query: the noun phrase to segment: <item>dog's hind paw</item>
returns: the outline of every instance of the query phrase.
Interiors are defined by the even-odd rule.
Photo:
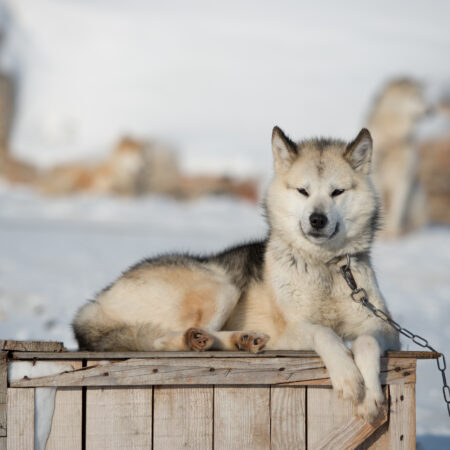
[[[270,337],[264,333],[259,333],[251,331],[247,332],[242,332],[234,333],[233,338],[233,342],[237,350],[248,351],[253,353],[257,353],[263,350],[268,341],[269,341]]]
[[[214,341],[214,337],[205,331],[199,328],[189,328],[185,334],[185,339],[187,347],[192,350],[197,351],[205,351],[209,349],[213,345]]]

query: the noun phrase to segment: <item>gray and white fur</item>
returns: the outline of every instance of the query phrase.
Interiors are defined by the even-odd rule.
[[[350,299],[348,286],[338,270],[350,254],[353,274],[358,285],[365,288],[372,304],[389,314],[377,284],[370,257],[370,250],[377,226],[378,201],[369,175],[372,151],[372,140],[369,131],[364,128],[351,143],[329,139],[312,139],[294,143],[276,126],[272,138],[274,175],[268,188],[265,203],[269,232],[265,240],[238,246],[212,256],[170,255],[144,260],[128,270],[116,281],[97,295],[96,300],[81,307],[72,324],[81,349],[101,351],[204,350],[212,349],[259,351],[263,349],[315,350],[322,358],[328,370],[334,389],[355,403],[359,415],[370,421],[375,420],[384,401],[379,379],[381,355],[386,349],[399,349],[399,335],[369,311]],[[344,342],[351,342],[351,350]]]

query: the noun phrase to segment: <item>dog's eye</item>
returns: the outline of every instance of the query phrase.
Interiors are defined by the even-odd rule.
[[[307,197],[309,197],[309,193],[303,188],[297,188],[298,192],[303,195]]]
[[[342,189],[335,189],[331,194],[332,197],[335,197],[341,195],[346,190]]]

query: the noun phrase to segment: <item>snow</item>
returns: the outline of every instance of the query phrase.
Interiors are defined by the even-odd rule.
[[[363,124],[371,101],[384,82],[392,77],[405,75],[417,78],[442,91],[450,76],[450,29],[448,25],[450,2],[437,0],[431,5],[426,2],[404,0],[393,2],[386,0],[368,3],[352,0],[346,2],[346,7],[330,0],[322,2],[273,2],[260,0],[217,2],[203,0],[162,2],[105,0],[4,0],[0,23],[6,31],[6,41],[2,48],[0,65],[17,74],[20,88],[17,121],[13,130],[12,143],[16,154],[41,166],[107,153],[119,136],[126,133],[168,141],[179,148],[184,167],[191,171],[205,171],[250,173],[266,171],[270,164],[270,154],[266,151],[273,125],[277,124],[294,136],[329,135],[351,139]]]
[[[266,229],[260,207],[225,198],[207,198],[189,203],[183,203],[160,197],[125,199],[77,196],[70,198],[45,198],[25,189],[12,189],[2,186],[0,193],[0,338],[21,339],[45,339],[62,340],[70,349],[76,346],[69,324],[78,308],[114,279],[126,268],[142,258],[168,251],[211,252],[235,243],[264,236]],[[374,262],[380,285],[395,318],[402,325],[428,339],[431,345],[450,356],[450,303],[449,298],[450,228],[429,228],[396,241],[377,242],[374,251]],[[433,361],[419,361],[417,379],[417,434],[450,435],[447,416],[442,396],[440,376]],[[418,349],[413,344],[403,341],[403,349]]]
[[[450,80],[450,3],[444,0],[432,2],[382,0],[370,3],[349,0],[344,8],[337,2],[264,1],[260,0],[217,2],[202,1],[157,3],[144,0],[3,0],[0,4],[0,27],[6,35],[0,53],[0,66],[16,76],[19,88],[16,120],[12,136],[13,153],[41,167],[76,159],[99,157],[108,153],[116,140],[125,133],[167,141],[179,148],[182,167],[191,172],[221,172],[267,176],[271,167],[269,143],[272,126],[277,123],[296,139],[318,134],[352,139],[364,122],[371,100],[386,79],[405,75],[423,80],[430,88],[429,99],[438,99]],[[28,190],[0,185],[0,338],[62,340],[71,348],[76,347],[69,324],[77,308],[140,258],[168,251],[211,252],[240,241],[264,236],[265,227],[260,208],[224,198],[209,198],[185,204],[165,198],[116,199],[105,197],[44,198]],[[426,338],[450,358],[450,276],[450,228],[430,228],[397,241],[376,243],[374,256],[379,282],[397,321]],[[433,360],[418,362],[417,407],[417,429],[424,449],[450,448],[450,429],[442,397],[441,382]],[[425,136],[449,128],[448,118],[422,124]],[[404,341],[405,348],[416,348]]]

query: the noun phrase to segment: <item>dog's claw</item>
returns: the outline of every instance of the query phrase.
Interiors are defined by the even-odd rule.
[[[257,353],[261,351],[265,346],[271,337],[263,333],[249,332],[245,332],[243,333],[236,333],[234,337],[235,346],[239,350],[244,351],[248,351],[253,353]]]
[[[363,400],[356,407],[356,414],[372,425],[377,423],[384,414],[387,407],[386,401],[383,393],[381,392],[377,393],[377,394],[370,390],[366,390],[365,396]]]
[[[185,334],[185,338],[187,346],[192,350],[197,351],[205,351],[212,347],[214,341],[214,337],[205,331],[201,329],[197,328],[189,328]]]

